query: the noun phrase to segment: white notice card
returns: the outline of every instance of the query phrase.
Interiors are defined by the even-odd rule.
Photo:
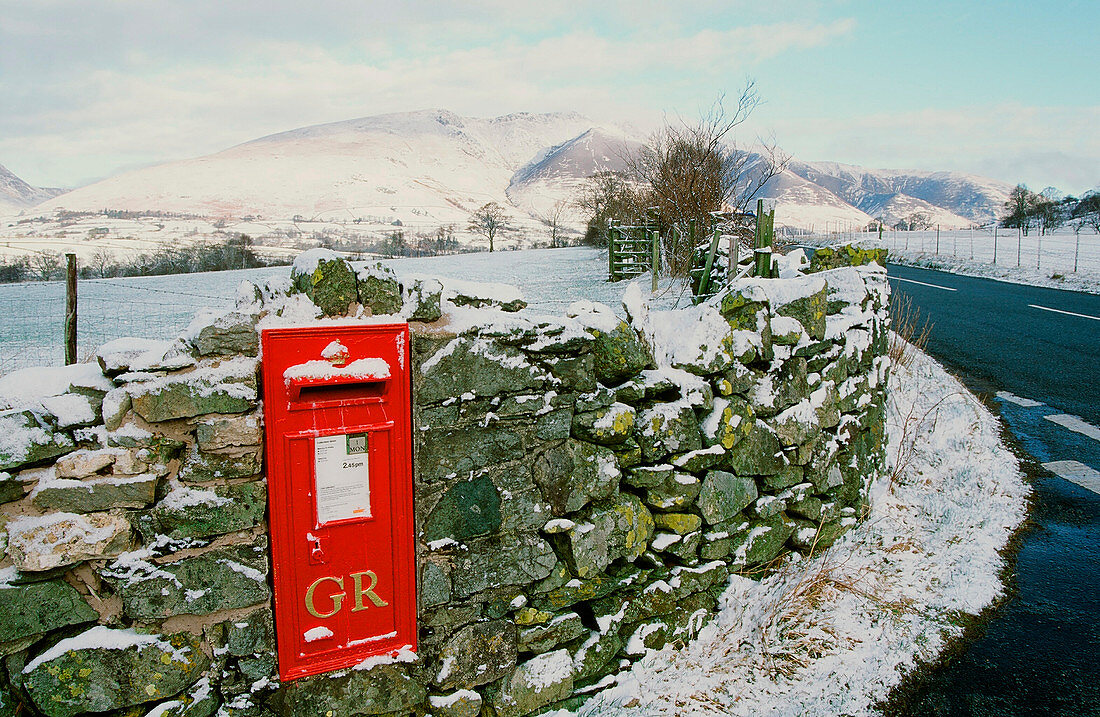
[[[314,440],[315,456],[315,496],[318,524],[334,521],[370,517],[370,505],[368,443],[366,432],[318,437]]]

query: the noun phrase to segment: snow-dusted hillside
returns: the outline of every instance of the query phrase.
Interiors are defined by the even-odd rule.
[[[151,210],[221,216],[257,215],[266,218],[381,219],[410,226],[466,223],[471,212],[490,200],[508,206],[505,191],[516,169],[540,152],[585,132],[593,123],[577,114],[513,115],[491,119],[464,118],[446,111],[433,110],[365,118],[299,129],[251,141],[212,155],[138,170],[87,186],[41,206],[40,212],[60,208],[86,211],[106,207],[135,211]]]
[[[788,169],[770,179],[758,195],[769,203],[774,203],[777,225],[820,232],[829,231],[829,227],[864,227],[873,219],[868,214],[852,206],[827,189],[806,179]]]
[[[926,212],[934,216],[933,222],[951,228],[964,228],[974,223],[985,224],[996,218],[1001,212],[1012,186],[995,180],[957,172],[932,172],[889,170],[875,170],[831,162],[806,162],[792,161],[789,168],[792,172],[828,190],[852,205],[875,217],[882,216],[890,225],[914,212]]]
[[[550,217],[558,207],[562,207],[562,215],[570,221],[580,224],[587,219],[574,203],[586,179],[601,171],[622,172],[626,167],[624,155],[641,147],[641,140],[624,132],[602,127],[591,129],[545,152],[523,166],[513,175],[507,189],[507,196],[511,202],[541,217]]]
[[[297,235],[303,222],[325,223],[335,237],[381,237],[401,226],[407,235],[430,234],[450,224],[463,243],[478,241],[465,230],[472,212],[490,200],[506,207],[511,225],[503,246],[531,246],[549,238],[541,220],[553,217],[570,229],[580,230],[586,218],[574,203],[585,178],[598,171],[623,169],[623,155],[639,148],[642,138],[620,128],[600,125],[576,113],[516,114],[489,119],[463,117],[441,109],[364,117],[298,129],[257,139],[211,155],[130,171],[50,199],[6,172],[0,173],[0,197],[17,196],[13,207],[0,203],[0,215],[36,204],[33,215],[52,221],[58,209],[97,213],[104,209],[149,213],[157,218],[157,237],[140,230],[127,235],[139,241],[177,241],[164,230],[165,220],[201,218],[226,230],[242,222],[260,221],[264,226],[248,230],[260,236]],[[772,180],[760,195],[777,204],[776,224],[815,231],[866,226],[874,217],[883,216],[892,224],[919,212],[945,229],[989,221],[1000,209],[1010,188],[1007,184],[959,173],[874,170],[833,163],[792,161],[788,170]],[[23,236],[49,227],[47,223],[19,228],[9,222],[9,239],[44,239],[45,235]],[[78,229],[82,235],[102,233],[102,221],[90,216]]]
[[[14,213],[32,206],[63,193],[64,189],[42,188],[31,186],[2,165],[0,165],[0,214],[9,213]]]

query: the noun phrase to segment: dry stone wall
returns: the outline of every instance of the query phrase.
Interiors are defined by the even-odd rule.
[[[0,378],[0,493],[4,558],[0,566],[0,714],[235,715],[419,714],[517,717],[555,707],[575,707],[649,650],[686,642],[708,621],[731,573],[759,574],[789,554],[827,547],[861,517],[871,481],[884,469],[883,423],[887,372],[887,283],[879,266],[844,267],[796,279],[745,281],[702,306],[678,311],[651,311],[634,290],[624,298],[625,320],[600,304],[575,303],[566,316],[531,315],[514,289],[396,276],[381,267],[356,270],[332,254],[316,250],[298,258],[290,281],[243,286],[234,311],[199,316],[182,336],[171,342],[121,340],[101,347],[93,363],[59,369],[34,369]],[[409,320],[412,328],[415,512],[420,636],[417,653],[371,659],[358,667],[280,685],[277,679],[258,383],[257,326],[322,321],[329,315]]]

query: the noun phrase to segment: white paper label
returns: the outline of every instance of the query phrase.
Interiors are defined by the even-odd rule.
[[[368,456],[368,437],[366,433],[356,433],[317,437],[314,442],[315,456],[315,496],[318,524],[347,519],[370,517],[369,461]]]

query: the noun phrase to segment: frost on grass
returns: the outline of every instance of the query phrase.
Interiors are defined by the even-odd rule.
[[[1014,456],[999,443],[996,421],[962,386],[922,353],[907,367],[897,367],[891,377],[891,402],[888,415],[889,451],[895,470],[873,484],[869,517],[826,551],[801,558],[794,556],[761,582],[733,575],[715,617],[684,650],[651,651],[611,688],[593,697],[578,713],[588,715],[630,714],[830,715],[868,715],[909,670],[939,654],[947,640],[959,636],[958,613],[978,613],[1002,593],[1000,552],[1024,517],[1027,489]]]

